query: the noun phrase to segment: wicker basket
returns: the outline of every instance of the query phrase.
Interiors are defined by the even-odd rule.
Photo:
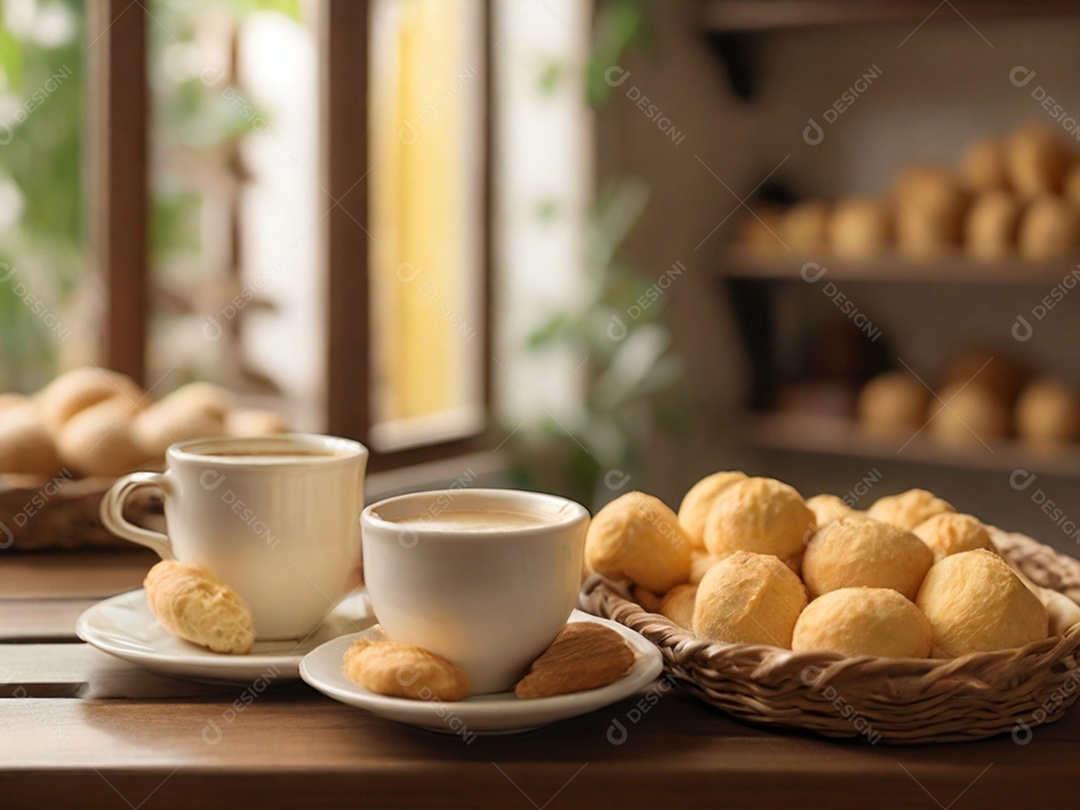
[[[808,730],[830,737],[848,737],[899,744],[965,741],[1011,732],[1018,743],[1027,742],[1036,726],[1059,719],[1080,693],[1080,623],[1060,635],[1013,650],[973,654],[950,660],[847,658],[831,653],[795,653],[770,646],[720,643],[699,638],[660,615],[646,612],[619,586],[595,574],[583,584],[579,602],[584,610],[619,622],[645,636],[661,648],[667,674],[703,701],[740,719],[758,724]],[[1080,562],[1024,536],[994,531],[994,541],[1004,558],[1038,584],[1061,592],[1080,603]]]
[[[116,479],[108,478],[77,479],[60,476],[54,478],[22,475],[0,475],[0,552],[93,548],[134,548],[132,543],[115,537],[106,530],[99,517],[100,502]],[[164,524],[162,503],[158,494],[146,489],[136,491],[125,507],[125,517],[138,525],[161,530]]]

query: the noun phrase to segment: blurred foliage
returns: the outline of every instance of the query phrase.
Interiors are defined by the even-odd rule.
[[[619,66],[626,51],[647,41],[647,16],[650,6],[650,0],[603,0],[598,3],[593,22],[592,40],[586,67],[585,88],[587,102],[594,107],[602,106],[611,98],[612,88],[606,79],[606,73],[612,66]]]
[[[28,293],[65,327],[87,316],[88,308],[71,309],[72,299],[92,293],[95,282],[88,272],[84,138],[87,122],[86,0],[0,0],[3,22],[0,31],[0,257],[0,390],[34,390],[54,375],[64,331],[26,301]],[[234,25],[252,11],[275,11],[299,20],[301,0],[156,0],[146,5],[153,18],[148,22],[154,158],[151,223],[151,246],[154,271],[164,276],[211,276],[218,268],[205,268],[199,223],[202,175],[181,170],[168,156],[184,155],[211,160],[222,145],[247,136],[256,117],[239,115],[226,96],[227,82],[204,82],[205,59],[199,58],[199,35],[208,26]]]

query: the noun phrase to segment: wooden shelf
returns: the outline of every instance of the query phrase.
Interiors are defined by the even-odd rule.
[[[974,440],[972,445],[947,445],[923,431],[909,441],[909,434],[886,438],[865,435],[849,420],[814,416],[772,413],[774,414],[747,414],[741,433],[750,446],[769,449],[948,467],[991,472],[1011,473],[1017,469],[1044,475],[1080,476],[1080,445],[1043,450],[1013,439],[988,441],[989,448]]]
[[[703,27],[713,32],[746,32],[862,24],[897,23],[919,24],[929,17],[931,22],[950,21],[962,23],[963,18],[981,20],[998,18],[1047,17],[1076,17],[1080,10],[1076,5],[1062,0],[1035,0],[1023,3],[1007,0],[984,0],[979,3],[966,3],[961,9],[963,16],[947,7],[936,9],[934,3],[915,0],[707,0],[702,11]]]
[[[828,270],[816,282],[821,283],[831,280],[902,283],[1051,285],[1076,272],[1080,281],[1080,257],[1035,262],[1022,260],[1018,258],[992,262],[975,260],[964,256],[919,261],[892,254],[861,261],[825,256],[770,255],[745,248],[733,247],[725,250],[717,264],[717,273],[723,277],[808,282],[801,272],[809,261]],[[812,267],[806,274],[812,278],[820,271]]]

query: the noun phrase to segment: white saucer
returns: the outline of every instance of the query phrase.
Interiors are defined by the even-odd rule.
[[[274,681],[299,679],[299,663],[304,656],[321,644],[343,634],[370,627],[374,622],[365,590],[360,588],[345,598],[307,639],[256,642],[251,653],[244,655],[219,654],[171,635],[161,627],[149,609],[142,589],[118,595],[98,603],[82,613],[76,622],[76,632],[81,639],[105,652],[165,675],[215,683],[250,682],[260,676]]]
[[[459,735],[466,739],[472,734],[504,734],[524,731],[599,709],[628,696],[658,677],[662,670],[662,655],[656,646],[635,632],[617,623],[574,610],[569,622],[586,621],[599,623],[619,633],[633,648],[636,660],[626,675],[616,682],[600,688],[558,696],[523,700],[515,697],[512,692],[476,696],[457,702],[422,701],[378,695],[358,686],[342,674],[342,662],[345,651],[358,639],[385,637],[378,625],[362,632],[342,636],[324,644],[305,656],[300,666],[301,677],[314,688],[345,704],[365,709],[384,718],[436,731]]]

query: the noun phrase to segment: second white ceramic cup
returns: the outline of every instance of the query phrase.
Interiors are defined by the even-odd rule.
[[[365,508],[361,517],[366,586],[377,618],[389,639],[421,646],[460,665],[470,677],[473,695],[510,689],[562,629],[575,605],[581,578],[584,540],[590,514],[583,506],[557,496],[517,490],[474,489],[419,492],[387,499]],[[458,528],[444,519],[449,513],[485,513],[511,512],[531,519],[505,529],[474,531],[465,523]]]

